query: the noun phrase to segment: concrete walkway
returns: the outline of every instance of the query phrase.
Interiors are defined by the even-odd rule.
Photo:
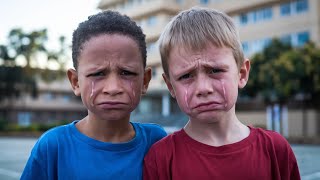
[[[19,179],[29,155],[32,148],[37,139],[35,138],[16,138],[0,137],[0,180],[17,180]],[[320,180],[320,145],[291,145],[294,151],[297,158],[300,171],[303,180]]]

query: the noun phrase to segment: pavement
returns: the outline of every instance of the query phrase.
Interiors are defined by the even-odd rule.
[[[0,180],[19,180],[26,162],[30,154],[32,148],[37,139],[35,138],[28,138],[6,137],[0,137]],[[320,145],[300,145],[292,144],[292,148],[296,156],[298,163],[302,180],[320,180]]]

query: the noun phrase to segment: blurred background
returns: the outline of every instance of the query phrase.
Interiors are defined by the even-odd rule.
[[[34,0],[24,1],[20,0],[2,1],[0,8],[1,15],[0,32],[0,179],[18,179],[33,145],[39,135],[48,129],[58,125],[65,124],[84,117],[87,113],[80,99],[74,96],[68,81],[65,75],[66,69],[72,67],[71,50],[71,36],[78,23],[84,20],[90,15],[100,11],[110,9],[119,11],[135,20],[142,28],[146,35],[148,56],[147,63],[152,69],[153,75],[148,92],[142,99],[138,107],[132,114],[132,121],[159,123],[170,133],[183,127],[187,119],[170,95],[162,78],[162,70],[157,41],[161,32],[170,19],[180,11],[195,6],[215,8],[226,13],[232,17],[238,28],[245,56],[251,60],[252,65],[248,84],[240,93],[236,106],[239,119],[248,125],[273,130],[282,134],[291,143],[297,157],[301,173],[303,179],[320,179],[320,0],[314,0],[79,0],[57,1]]]

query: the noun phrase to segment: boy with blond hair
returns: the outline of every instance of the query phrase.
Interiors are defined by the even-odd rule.
[[[193,8],[182,12],[172,19],[163,32],[159,41],[162,63],[164,71],[163,77],[172,96],[176,99],[181,110],[189,116],[189,120],[184,128],[164,138],[153,145],[144,159],[144,180],[151,180],[201,180],[217,179],[222,180],[245,179],[259,180],[264,179],[269,180],[300,179],[297,162],[293,152],[287,141],[278,133],[244,125],[237,117],[235,111],[235,106],[238,94],[238,89],[244,87],[248,80],[250,68],[250,61],[244,57],[238,33],[230,17],[216,10],[200,8]]]

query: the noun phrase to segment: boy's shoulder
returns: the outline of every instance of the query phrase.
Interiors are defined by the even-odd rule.
[[[160,125],[152,123],[146,123],[132,122],[132,124],[136,130],[140,131],[144,137],[145,136],[152,138],[150,139],[155,139],[155,141],[157,141],[162,138],[166,136],[167,134],[166,132]]]
[[[60,133],[64,133],[76,123],[76,121],[73,122],[63,125],[60,125],[52,128],[43,133],[40,138],[45,137],[49,137],[54,136],[65,135]]]
[[[243,140],[244,143],[241,143],[243,147],[250,144],[257,144],[262,143],[262,145],[280,152],[289,150],[290,148],[291,150],[289,142],[279,133],[275,131],[263,129],[261,128],[257,128],[249,126],[250,130],[250,136]],[[199,143],[195,143],[195,141],[190,138],[183,129],[180,130],[175,132],[165,137],[159,141],[155,143],[152,147],[153,152],[154,151],[170,151],[178,147],[185,147],[186,144],[189,144],[191,146],[195,146],[199,145]]]
[[[276,151],[291,150],[290,144],[284,136],[277,132],[272,130],[266,130],[266,129],[250,127],[251,131],[254,131],[256,135],[259,142],[263,142],[264,144],[269,146],[269,147],[274,149]]]
[[[150,132],[165,133],[165,131],[160,125],[153,123],[144,123],[136,122],[132,122],[133,126],[136,128],[138,127],[144,131]]]
[[[58,147],[59,147],[59,144],[64,143],[69,138],[67,138],[70,131],[70,129],[74,123],[73,121],[72,123],[71,123],[64,125],[57,126],[48,130],[41,135],[38,139],[32,150],[32,153],[36,155],[34,156],[41,157],[46,157],[46,153],[49,152],[54,153],[52,152],[56,152]]]
[[[276,143],[283,143],[284,141],[287,142],[287,140],[279,133],[273,130],[269,130],[260,128],[250,127],[250,130],[257,134],[258,137],[263,137],[270,140],[271,141],[275,142]]]
[[[173,150],[175,147],[176,146],[180,144],[184,144],[184,135],[185,133],[183,129],[180,130],[168,135],[157,142],[151,147],[152,151],[161,152],[161,153],[165,151],[169,152]]]
[[[50,142],[50,144],[54,144],[55,141],[60,141],[60,140],[65,138],[69,133],[68,132],[72,127],[74,125],[75,121],[74,122],[67,124],[54,127],[48,130],[41,135],[38,140],[37,143],[43,144],[47,144],[47,142]]]

